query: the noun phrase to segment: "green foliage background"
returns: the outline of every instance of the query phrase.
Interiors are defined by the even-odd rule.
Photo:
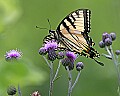
[[[120,42],[120,26],[119,28],[120,22],[120,0],[1,0],[0,3],[0,63],[0,96],[6,96],[6,88],[10,85],[14,85],[17,87],[18,83],[20,85],[23,96],[29,96],[32,92],[37,90],[44,96],[48,96],[49,80],[49,69],[42,57],[38,53],[39,48],[42,46],[42,41],[44,37],[48,34],[48,30],[40,30],[35,28],[36,25],[45,28],[49,29],[49,25],[46,18],[49,18],[53,30],[55,30],[60,21],[68,14],[72,11],[81,8],[87,8],[92,11],[91,22],[91,31],[90,35],[93,39],[96,44],[95,47],[100,53],[106,52],[104,50],[99,48],[98,44],[101,38],[103,32],[116,32],[117,38],[113,45],[113,50],[120,49],[119,40]],[[73,91],[72,96],[118,96],[117,91],[118,84],[117,79],[117,75],[113,64],[111,60],[108,60],[103,57],[100,58],[100,61],[104,62],[106,66],[101,67],[92,60],[84,57],[79,57],[78,61],[84,62],[85,66],[84,70],[82,72],[81,76],[77,85]],[[58,80],[55,83],[53,96],[66,96],[68,83],[67,82],[67,74],[66,70],[62,66],[59,74],[63,76]],[[23,56],[21,60],[17,62],[6,62],[4,58],[4,54],[8,51],[12,49],[16,49],[17,48],[23,52]],[[77,73],[74,69],[73,74],[74,78]],[[57,65],[57,61],[54,65],[56,67]]]

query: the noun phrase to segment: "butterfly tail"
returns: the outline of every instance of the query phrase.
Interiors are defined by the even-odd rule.
[[[99,61],[94,58],[93,58],[95,61],[96,62],[102,66],[104,66],[104,63],[103,63]]]

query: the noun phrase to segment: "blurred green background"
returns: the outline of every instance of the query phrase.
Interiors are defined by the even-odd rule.
[[[6,92],[6,88],[10,85],[14,85],[17,87],[18,83],[20,85],[23,96],[29,96],[32,92],[37,90],[44,96],[48,96],[49,80],[49,69],[44,60],[38,53],[39,48],[42,46],[42,41],[44,37],[48,34],[48,30],[40,30],[35,28],[35,25],[46,28],[50,28],[46,18],[49,18],[53,31],[59,23],[66,15],[75,10],[81,8],[87,8],[92,11],[91,20],[91,31],[90,35],[93,39],[96,44],[95,48],[101,53],[105,53],[105,50],[99,48],[98,44],[101,39],[103,32],[116,32],[117,38],[113,45],[113,50],[120,49],[119,43],[120,39],[120,10],[119,12],[120,6],[120,0],[0,0],[0,96],[7,96]],[[84,57],[79,57],[78,61],[84,62],[85,66],[78,83],[73,91],[72,96],[118,96],[117,91],[118,84],[117,79],[117,75],[113,64],[111,60],[108,60],[103,57],[100,58],[100,61],[104,62],[106,66],[102,67],[100,66],[92,60]],[[59,75],[63,75],[60,79],[55,82],[54,87],[54,91],[53,96],[67,96],[67,88],[68,84],[67,81],[68,79],[66,70],[61,65],[61,69]],[[12,49],[16,49],[16,48],[20,49],[23,53],[22,59],[17,62],[6,62],[4,58],[4,54],[8,51]],[[77,73],[74,69],[73,74],[74,78]],[[57,67],[57,61],[54,66]]]

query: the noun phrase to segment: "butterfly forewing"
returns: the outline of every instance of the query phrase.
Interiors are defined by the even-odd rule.
[[[74,29],[72,30],[76,29],[80,32],[90,32],[90,14],[91,14],[90,10],[86,9],[79,9],[71,13],[64,18],[59,25],[57,29],[58,31],[64,29],[65,27],[68,32],[69,30],[70,29]]]

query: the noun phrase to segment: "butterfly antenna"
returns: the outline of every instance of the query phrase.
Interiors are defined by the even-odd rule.
[[[93,58],[95,61],[96,62],[102,66],[104,66],[104,63],[101,62]]]
[[[38,26],[35,27],[39,29],[44,29],[49,30],[46,28],[41,28]]]
[[[49,19],[47,19],[47,20],[49,24],[50,29],[51,31],[51,24]]]

